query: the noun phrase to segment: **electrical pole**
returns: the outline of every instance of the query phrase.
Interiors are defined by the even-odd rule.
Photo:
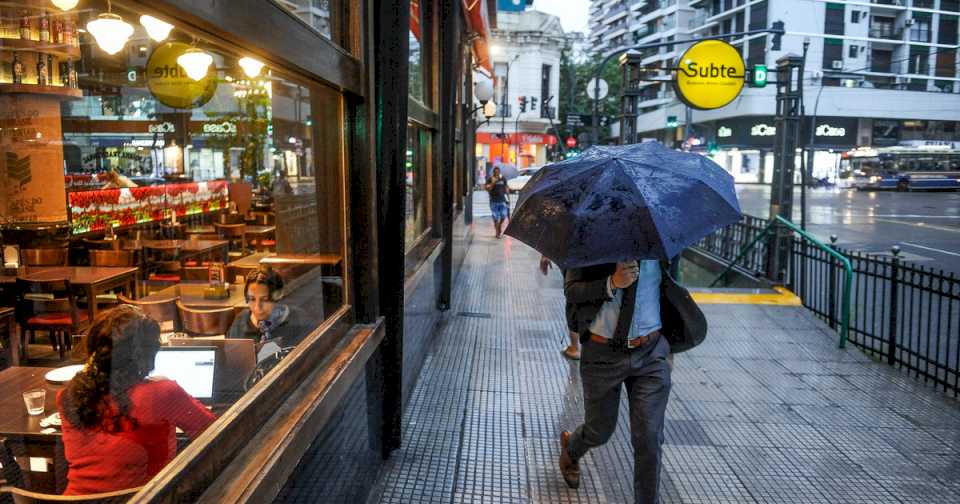
[[[771,219],[780,216],[788,220],[792,218],[795,163],[800,119],[800,87],[802,83],[802,56],[787,55],[777,60],[778,68],[775,123],[776,127],[774,166],[769,215]],[[778,283],[785,283],[787,269],[789,265],[791,249],[791,235],[789,229],[778,224],[774,226],[775,233],[768,243],[767,270],[767,277]]]

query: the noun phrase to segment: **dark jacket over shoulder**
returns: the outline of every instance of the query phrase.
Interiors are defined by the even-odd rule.
[[[271,331],[271,342],[279,339],[278,343],[281,347],[296,346],[313,328],[308,324],[305,314],[299,309],[295,307],[290,307],[290,313],[285,320]],[[244,309],[234,320],[226,336],[228,338],[244,338],[259,341],[260,337],[259,330],[250,323],[250,309]]]

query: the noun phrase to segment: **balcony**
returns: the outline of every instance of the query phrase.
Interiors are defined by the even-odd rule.
[[[902,42],[903,38],[903,29],[897,29],[890,26],[874,26],[869,29],[869,38],[892,40]]]
[[[626,6],[621,4],[605,15],[603,22],[605,25],[609,25],[617,21],[626,17],[628,12]]]

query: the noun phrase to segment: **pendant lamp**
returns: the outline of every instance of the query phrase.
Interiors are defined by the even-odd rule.
[[[139,19],[140,23],[144,28],[151,39],[157,42],[163,42],[168,36],[173,27],[172,25],[149,15],[141,15]]]
[[[52,0],[52,2],[55,6],[64,11],[67,11],[77,6],[79,0]]]
[[[189,77],[196,81],[201,80],[206,77],[210,65],[213,61],[213,57],[207,53],[199,49],[192,47],[177,58],[177,62],[186,72]]]
[[[242,57],[238,62],[244,72],[248,77],[253,78],[257,77],[260,73],[265,65],[261,62],[255,59],[248,57]]]

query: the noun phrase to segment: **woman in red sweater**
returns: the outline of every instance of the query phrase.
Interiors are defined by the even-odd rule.
[[[138,307],[125,305],[102,313],[93,321],[86,337],[86,347],[89,357],[84,368],[73,378],[58,396],[58,407],[62,421],[63,441],[69,469],[65,495],[80,495],[115,491],[144,485],[176,455],[175,431],[178,426],[193,439],[215,420],[214,415],[189,395],[173,380],[149,377],[160,344],[158,323],[148,318]]]

